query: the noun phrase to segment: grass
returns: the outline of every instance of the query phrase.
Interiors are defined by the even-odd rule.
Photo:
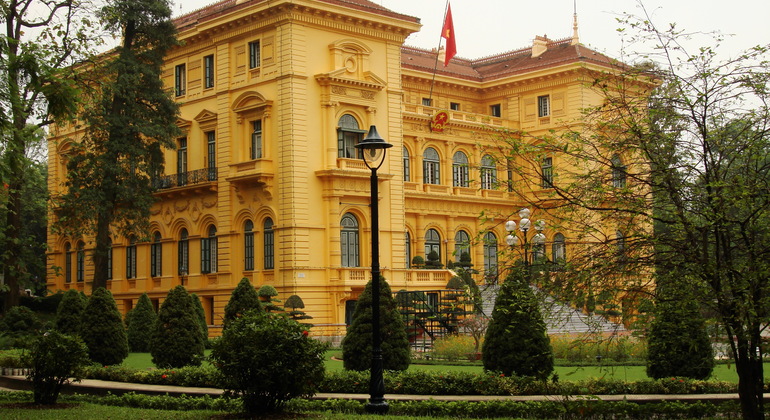
[[[79,420],[91,418],[101,418],[113,420],[154,419],[209,419],[216,416],[222,416],[223,413],[214,411],[202,411],[198,410],[184,411],[148,409],[109,406],[87,403],[70,404],[59,404],[51,408],[32,406],[25,408],[11,408],[1,405],[2,418],[6,420],[26,420],[30,419],[43,420]]]

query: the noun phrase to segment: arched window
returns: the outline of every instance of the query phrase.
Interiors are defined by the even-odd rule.
[[[408,149],[405,147],[403,147],[402,157],[403,159],[403,172],[404,180],[405,182],[409,182],[411,178],[410,175],[411,168],[410,167],[410,157]]]
[[[361,141],[365,132],[366,131],[359,128],[359,124],[355,117],[350,114],[345,114],[339,119],[338,136],[338,157],[343,158],[361,158],[360,151],[355,148],[355,145]]]
[[[244,270],[249,271],[254,270],[254,223],[250,220],[246,220],[244,224]]]
[[[565,237],[562,233],[558,233],[553,236],[552,251],[552,258],[554,263],[559,264],[564,264],[566,261],[566,242]]]
[[[72,249],[70,243],[65,243],[65,283],[71,283],[72,279]]]
[[[462,261],[462,257],[463,253],[467,253],[470,258],[470,237],[468,233],[462,230],[461,230],[456,233],[454,240],[455,240],[455,248],[454,253],[457,262]]]
[[[360,265],[359,252],[359,225],[357,219],[352,214],[348,213],[343,216],[341,223],[342,228],[341,233],[341,265],[344,267],[357,267]]]
[[[453,186],[458,187],[469,187],[469,162],[465,152],[459,151],[454,154],[453,159]]]
[[[621,159],[619,155],[615,154],[611,157],[612,170],[612,178],[613,186],[617,188],[624,188],[626,185],[626,181],[627,175],[626,168]]]
[[[406,261],[406,266],[407,268],[411,268],[411,261],[412,257],[411,246],[411,236],[410,234],[407,230],[405,233],[405,239]]]
[[[151,277],[162,277],[162,249],[161,236],[160,232],[156,231],[153,236],[153,241],[151,245]]]
[[[480,173],[481,177],[481,188],[489,190],[490,189],[494,189],[497,181],[497,172],[496,163],[494,159],[489,155],[485,155],[481,161],[481,169]]]
[[[217,253],[218,243],[216,235],[217,231],[216,227],[214,225],[210,225],[208,229],[208,236],[201,239],[201,273],[215,273],[217,270]]]
[[[437,230],[433,229],[429,229],[426,233],[425,238],[425,258],[427,262],[430,253],[435,251],[437,253],[439,263],[441,260],[441,239],[440,235]]]
[[[129,241],[129,244],[126,248],[126,278],[131,279],[136,278],[137,274],[137,263],[136,242],[136,238],[132,236]]]
[[[486,278],[494,279],[497,278],[498,254],[498,237],[492,232],[487,232],[484,236],[484,270]]]
[[[76,257],[77,259],[76,272],[76,276],[77,282],[84,282],[85,264],[85,257],[84,244],[82,241],[77,243],[77,253]]]
[[[189,246],[188,231],[183,228],[180,233],[180,238],[178,242],[178,274],[181,276],[186,276],[189,272]]]
[[[271,218],[266,218],[263,225],[264,229],[263,235],[264,241],[263,251],[264,253],[264,270],[274,269],[274,251],[275,247],[274,242],[274,233],[273,226],[274,224]]]
[[[440,162],[438,152],[434,148],[430,147],[425,150],[423,157],[423,182],[426,184],[440,184]]]

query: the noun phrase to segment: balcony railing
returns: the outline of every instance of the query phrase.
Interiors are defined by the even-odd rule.
[[[153,185],[155,189],[160,190],[206,183],[218,180],[218,168],[214,167],[215,168],[206,168],[180,173],[163,176],[153,180]]]

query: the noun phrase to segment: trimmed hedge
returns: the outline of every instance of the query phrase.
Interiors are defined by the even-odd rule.
[[[590,398],[581,398],[564,401],[486,401],[480,402],[454,401],[450,402],[433,400],[421,401],[389,401],[389,415],[466,418],[488,418],[503,417],[526,418],[569,418],[592,419],[621,418],[698,418],[722,416],[732,418],[740,417],[740,407],[737,401],[718,402],[686,402],[674,401],[642,404],[626,401],[603,401]],[[113,406],[187,411],[192,410],[214,410],[226,412],[239,412],[243,409],[238,399],[186,396],[154,396],[129,393],[122,395],[95,396],[91,395],[63,395],[60,400],[67,402],[90,403]],[[295,399],[288,402],[286,408],[288,412],[301,413],[365,414],[365,402],[339,399],[316,400]],[[0,401],[24,402],[31,399],[33,393],[26,391],[0,391]]]
[[[611,395],[634,394],[680,394],[737,393],[737,384],[723,381],[671,378],[630,382],[607,379],[595,379],[575,382],[571,381],[547,382],[525,377],[508,377],[490,373],[411,371],[385,371],[384,375],[387,394],[452,395]],[[187,367],[175,369],[158,369],[140,370],[121,367],[110,367],[92,366],[85,369],[84,378],[123,382],[217,388],[221,380],[217,368],[208,365],[200,367]],[[368,393],[369,371],[327,372],[317,392],[325,393]],[[765,383],[765,392],[770,392],[770,384]]]

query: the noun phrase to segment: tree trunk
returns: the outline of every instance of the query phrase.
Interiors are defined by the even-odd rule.
[[[94,273],[92,287],[92,291],[102,287],[107,288],[107,281],[109,277],[109,269],[108,260],[111,249],[110,232],[110,221],[111,217],[107,214],[107,210],[103,209],[97,217],[97,222],[95,240],[95,247],[92,258],[94,265]],[[113,260],[113,268],[115,262]]]
[[[736,358],[736,369],[739,378],[738,389],[743,418],[749,420],[760,419],[764,419],[763,400],[763,367],[761,358],[757,357],[752,357],[752,354],[747,343],[738,343],[738,354]]]

